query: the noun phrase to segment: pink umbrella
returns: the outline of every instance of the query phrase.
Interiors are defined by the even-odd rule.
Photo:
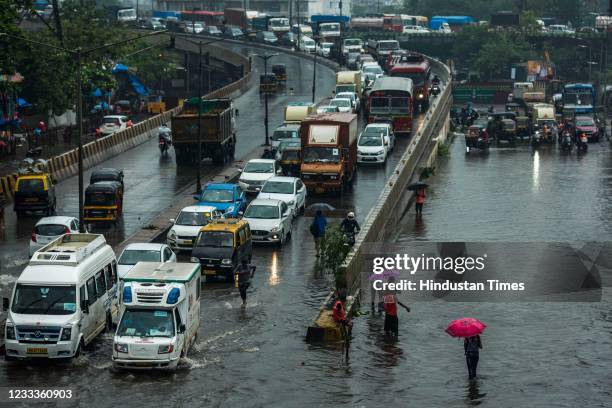
[[[473,318],[462,318],[453,321],[449,324],[445,331],[450,335],[454,337],[470,337],[478,335],[482,333],[486,327],[486,325],[477,319]]]

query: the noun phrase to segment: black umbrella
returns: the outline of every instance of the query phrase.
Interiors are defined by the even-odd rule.
[[[307,210],[312,211],[319,211],[317,210],[324,211],[334,211],[335,209],[334,207],[326,203],[313,203],[307,207]]]
[[[413,183],[409,185],[408,184],[407,190],[411,191],[415,191],[420,189],[424,189],[428,187],[428,184],[423,182],[419,182],[421,181]]]

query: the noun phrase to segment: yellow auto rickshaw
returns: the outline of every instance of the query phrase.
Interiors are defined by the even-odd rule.
[[[301,160],[301,147],[295,146],[291,146],[286,148],[281,152],[280,157],[279,163],[282,170],[283,175],[293,177],[299,177]]]
[[[121,183],[116,181],[100,181],[89,185],[85,191],[84,214],[84,222],[90,223],[101,222],[117,222],[122,215],[123,203],[123,187]]]
[[[21,163],[18,174],[14,187],[14,210],[18,217],[23,215],[26,211],[33,212],[41,211],[47,215],[51,215],[55,212],[56,206],[56,195],[55,191],[54,180],[50,173],[45,160],[41,159],[34,160],[27,158]]]
[[[283,64],[274,64],[272,68],[272,72],[273,72],[278,82],[285,82],[287,81],[287,77],[286,66]]]

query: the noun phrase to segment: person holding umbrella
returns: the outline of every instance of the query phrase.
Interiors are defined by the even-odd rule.
[[[450,336],[464,338],[464,352],[468,369],[469,380],[476,378],[476,371],[479,359],[479,349],[482,349],[482,342],[479,335],[484,331],[487,325],[474,318],[463,318],[452,321],[445,330]]]

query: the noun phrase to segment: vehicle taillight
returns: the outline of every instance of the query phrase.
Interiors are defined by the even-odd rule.
[[[31,241],[33,242],[37,242],[37,240],[36,233],[34,232],[32,232],[31,237]]]

